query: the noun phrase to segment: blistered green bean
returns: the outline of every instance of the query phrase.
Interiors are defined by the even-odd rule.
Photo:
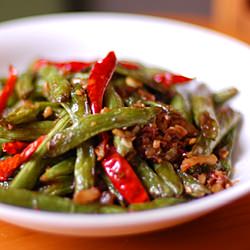
[[[170,162],[165,161],[165,162],[154,164],[154,168],[157,174],[161,177],[164,182],[176,196],[180,196],[183,192],[183,186],[180,179],[176,173],[176,172],[173,166]]]
[[[75,158],[76,157],[71,157],[69,158],[64,160],[58,163],[50,168],[46,169],[46,170],[40,178],[40,180],[44,182],[48,182],[53,181],[56,177],[61,176],[68,175],[72,174],[74,170]]]
[[[91,115],[84,117],[80,120],[79,124],[75,124],[61,132],[57,133],[50,141],[49,146],[49,156],[56,156],[62,154],[75,147],[94,136],[102,132],[108,131],[117,128],[127,127],[139,124],[144,124],[151,120],[159,111],[157,108],[118,108],[120,109],[115,109],[108,112],[99,114]]]
[[[31,72],[27,72],[20,75],[16,84],[16,90],[17,94],[20,99],[26,99],[30,96],[34,89],[33,78],[33,76]]]

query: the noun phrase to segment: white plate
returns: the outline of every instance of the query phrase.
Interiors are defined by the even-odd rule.
[[[90,59],[103,56],[110,50],[115,50],[119,58],[126,58],[138,60],[150,64],[158,65],[191,76],[196,76],[210,84],[211,88],[218,89],[229,86],[237,86],[241,92],[240,96],[232,104],[244,114],[244,124],[241,131],[240,142],[234,178],[241,180],[238,184],[228,190],[185,204],[172,207],[137,213],[114,215],[72,215],[35,211],[0,204],[0,218],[11,223],[36,230],[71,235],[98,236],[106,236],[138,233],[172,226],[192,219],[207,213],[247,193],[250,189],[250,173],[249,169],[250,153],[250,123],[249,102],[250,92],[249,83],[250,51],[248,46],[231,38],[191,25],[164,19],[134,15],[102,13],[92,13],[88,14],[71,14],[53,15],[29,18],[4,23],[0,25],[0,75],[5,74],[8,64],[12,63],[22,69],[34,59],[39,57],[55,59]]]

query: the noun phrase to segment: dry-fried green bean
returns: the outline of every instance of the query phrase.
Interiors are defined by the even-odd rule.
[[[219,132],[219,124],[215,113],[213,101],[211,92],[205,84],[200,84],[196,89],[196,90],[192,92],[191,97],[192,109],[195,123],[200,128],[202,132],[204,137],[210,139],[214,139],[218,136]]]
[[[192,155],[210,155],[216,146],[227,133],[235,126],[240,122],[241,118],[241,117],[240,113],[234,111],[228,108],[223,108],[223,107],[217,111],[218,120],[220,125],[220,131],[216,138],[214,140],[205,138],[201,135],[198,139],[196,144],[193,146],[192,151]]]
[[[48,67],[43,67],[39,72],[40,76],[46,81],[45,84],[47,84],[47,96],[49,100],[53,102],[57,102],[61,103],[62,102],[66,102],[69,100],[71,91],[71,86],[69,82],[66,78],[62,76],[56,68],[52,66],[46,66]]]
[[[69,117],[65,114],[56,124],[55,126],[49,133],[44,140],[40,145],[32,157],[27,163],[23,164],[22,168],[11,182],[11,187],[16,188],[20,188],[33,189],[36,184],[39,177],[44,169],[45,165],[45,161],[41,158],[47,153],[48,149],[47,144],[48,142],[55,133],[59,131],[65,127],[69,124]]]
[[[151,120],[160,111],[156,108],[118,108],[120,109],[115,109],[108,112],[99,114],[91,115],[86,116],[81,119],[79,124],[75,124],[61,132],[54,135],[50,142],[49,147],[49,152],[48,152],[50,156],[56,156],[62,154],[75,147],[94,136],[102,132],[108,131],[117,128],[127,127],[139,124],[144,124]]]
[[[54,183],[52,183],[46,186],[41,187],[39,190],[41,192],[45,194],[59,196],[63,196],[67,195],[72,194],[74,189],[73,180],[72,176],[70,176],[65,179],[62,180],[64,181],[58,181]]]
[[[128,208],[129,211],[140,211],[153,209],[157,208],[161,208],[171,206],[177,204],[182,203],[188,200],[184,199],[185,198],[179,198],[169,197],[167,198],[159,198],[149,202],[139,203],[135,204],[131,204]]]
[[[234,97],[238,94],[238,89],[237,89],[233,87],[220,91],[213,94],[213,101],[214,101],[216,105],[221,105],[223,104]]]
[[[78,192],[82,190],[82,189],[86,189],[90,188],[95,185],[94,184],[95,163],[95,154],[93,146],[91,141],[86,141],[84,144],[80,145],[77,149],[77,156],[74,168],[75,184],[75,192]]]
[[[161,84],[157,84],[154,80],[154,76],[159,73],[163,73],[167,71],[162,69],[157,68],[153,68],[145,67],[142,65],[137,64],[141,67],[140,68],[135,70],[131,69],[128,69],[119,65],[117,66],[116,71],[118,73],[122,75],[131,77],[142,82],[151,88],[161,93],[166,93],[168,90],[168,88],[167,88]]]
[[[219,162],[220,169],[221,169],[226,172],[228,176],[231,176],[233,170],[232,161],[233,147],[235,143],[237,134],[237,126],[231,129],[222,140],[219,146],[218,145],[218,150],[222,150],[227,154],[224,156],[222,156],[222,160],[221,158]]]
[[[111,109],[115,108],[119,108],[124,106],[122,98],[117,93],[112,85],[113,84],[109,84],[105,92],[104,99],[104,105],[109,108]]]
[[[204,185],[200,183],[197,179],[192,176],[188,174],[183,172],[179,172],[179,174],[183,182],[184,187],[187,194],[191,196],[196,198],[201,197],[205,195],[210,193],[209,189]]]
[[[172,99],[170,104],[179,112],[180,112],[182,116],[186,119],[191,122],[192,118],[191,117],[190,111],[188,107],[187,102],[184,97],[180,93],[176,93],[176,94]]]
[[[50,168],[46,169],[46,170],[40,178],[41,181],[46,182],[53,182],[54,179],[59,176],[69,175],[73,173],[74,169],[75,159],[75,157],[70,157],[58,163]]]
[[[33,78],[32,74],[31,72],[28,72],[21,74],[16,84],[16,90],[17,94],[20,99],[26,99],[30,96],[34,89]]]
[[[176,196],[180,196],[182,194],[183,190],[183,186],[173,166],[170,162],[165,161],[165,162],[154,164],[154,168],[157,174],[161,177],[164,182]]]
[[[122,207],[125,207],[126,203],[123,197],[114,186],[108,177],[105,173],[102,173],[102,178],[104,181],[110,193],[111,193],[115,196],[119,203]]]
[[[76,159],[74,167],[75,193],[76,193],[84,189],[88,189],[94,186],[95,170],[96,158],[92,141],[88,140],[83,143],[77,147],[76,152]],[[75,84],[74,89],[71,94],[72,98],[72,102],[71,107],[65,104],[63,105],[68,112],[74,124],[77,126],[85,115],[90,114],[90,109],[88,103],[88,99],[86,94],[83,90],[81,84]]]
[[[10,130],[2,126],[0,126],[0,137],[3,138],[10,140],[30,141],[37,139],[40,135],[48,134],[55,124],[53,121],[38,121],[40,122],[35,122],[26,124],[22,126],[17,127]]]
[[[66,198],[61,198],[61,197],[44,194],[23,189],[12,188],[4,189],[0,188],[0,202],[11,205],[18,206],[35,209],[36,210],[42,210],[54,212],[75,213],[98,213],[99,211],[100,205],[98,204],[78,205],[73,203],[70,199]]]
[[[138,161],[135,167],[135,171],[137,172],[139,177],[141,178],[142,182],[146,188],[151,197],[155,198],[164,197],[169,197],[173,196],[173,193],[172,188],[170,188],[168,184],[167,186],[160,177],[149,167],[145,161],[139,160]]]

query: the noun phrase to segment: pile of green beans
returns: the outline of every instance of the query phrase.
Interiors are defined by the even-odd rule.
[[[47,135],[45,140],[38,148],[30,160],[26,162],[7,180],[0,182],[0,203],[40,210],[69,213],[119,213],[139,211],[170,206],[206,196],[229,187],[233,184],[230,179],[233,172],[233,166],[232,157],[241,115],[228,106],[227,102],[237,94],[237,89],[232,87],[221,91],[213,93],[208,86],[193,80],[189,83],[196,87],[191,93],[181,85],[175,85],[167,87],[153,81],[154,74],[164,71],[154,68],[146,67],[138,63],[140,69],[127,69],[118,64],[115,72],[105,91],[103,102],[103,112],[96,114],[91,114],[89,98],[86,90],[86,86],[91,67],[77,73],[66,73],[51,65],[42,67],[38,72],[29,67],[27,71],[20,75],[15,87],[15,91],[2,115],[0,126],[0,162],[10,156],[1,149],[4,143],[17,141],[32,142],[42,135]],[[129,162],[149,197],[149,201],[143,203],[129,204],[117,189],[101,167],[101,159],[97,149],[103,132],[108,133],[112,147]],[[158,116],[163,113],[167,118],[176,117],[182,121],[181,130],[184,133],[181,138],[185,144],[178,158],[149,158],[146,150],[144,155],[138,148],[145,146],[135,144],[136,139],[146,126],[154,127]],[[99,189],[100,195],[96,199],[85,204],[80,204],[73,199],[82,191],[88,191],[94,188]],[[217,160],[215,164],[200,163],[199,157],[208,157],[215,154]],[[166,142],[156,140],[148,142],[156,152],[162,150],[161,145]],[[193,156],[198,159],[196,163],[184,171],[182,165],[185,160],[191,160]],[[181,129],[171,121],[167,131]],[[190,138],[186,134],[189,127],[193,127],[195,132]],[[1,89],[7,80],[1,78]],[[173,137],[174,143],[179,138]],[[131,81],[136,83],[131,86]],[[170,149],[167,154],[172,154]],[[219,179],[224,181],[219,183]]]

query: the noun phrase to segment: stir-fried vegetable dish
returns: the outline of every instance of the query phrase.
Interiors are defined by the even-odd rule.
[[[103,60],[89,62],[75,61],[58,62],[40,59],[31,64],[24,73],[18,73],[14,67],[10,66],[7,78],[0,78],[0,116],[0,203],[47,211],[75,213],[117,213],[138,211],[163,207],[185,202],[215,193],[234,185],[230,178],[233,170],[232,155],[238,127],[241,117],[239,113],[228,106],[227,101],[236,95],[238,91],[233,87],[217,92],[212,92],[210,87],[193,79],[158,68],[147,67],[137,62],[117,60],[115,52],[110,52]]]

